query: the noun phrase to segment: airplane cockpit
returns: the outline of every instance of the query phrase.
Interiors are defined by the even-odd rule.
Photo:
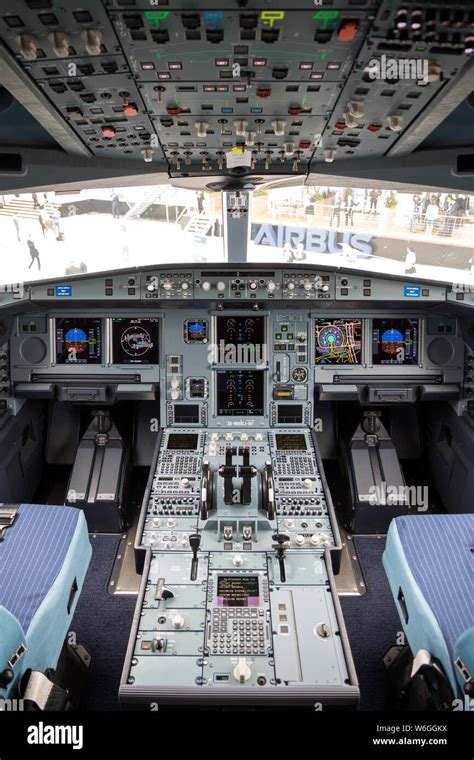
[[[474,635],[472,556],[474,541],[474,300],[473,87],[474,11],[470,3],[369,0],[81,0],[2,0],[0,20],[0,711],[22,710],[41,715],[44,744],[47,716],[58,710],[73,716],[103,710],[128,714],[155,710],[244,711],[287,710],[347,716],[386,710],[405,717],[474,711]]]

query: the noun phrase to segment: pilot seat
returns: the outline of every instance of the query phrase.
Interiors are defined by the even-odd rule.
[[[399,709],[442,710],[465,709],[474,710],[474,599],[473,595],[474,561],[474,514],[451,514],[445,515],[401,516],[392,521],[388,533],[383,562],[408,645],[392,646],[385,655],[384,661],[389,677],[391,707]]]
[[[64,644],[83,584],[92,553],[85,517],[82,510],[70,507],[33,504],[2,504],[0,508],[0,700],[23,698],[32,709],[65,709],[73,703],[71,696],[84,676],[91,660],[83,646]]]

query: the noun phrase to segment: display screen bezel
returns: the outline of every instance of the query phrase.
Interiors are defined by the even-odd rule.
[[[364,317],[358,316],[353,317],[344,315],[340,316],[335,315],[333,316],[318,316],[313,318],[312,323],[312,339],[313,343],[312,358],[314,366],[318,369],[324,368],[339,369],[346,367],[361,367],[364,363],[364,353],[366,333],[366,321]],[[359,360],[355,362],[318,362],[317,350],[316,328],[317,324],[322,322],[335,323],[339,322],[343,323],[356,322],[360,323],[360,327],[361,333],[360,337]]]
[[[93,366],[104,366],[106,363],[106,350],[107,352],[106,337],[105,322],[104,318],[91,315],[62,314],[53,316],[51,320],[52,324],[51,347],[52,358],[54,365],[62,367],[68,367],[83,368]],[[101,345],[100,358],[96,361],[74,362],[61,361],[59,358],[57,334],[58,323],[65,320],[88,320],[100,323]]]
[[[212,327],[212,337],[214,350],[211,356],[211,364],[216,367],[232,369],[239,366],[248,367],[259,367],[266,366],[268,362],[268,314],[255,314],[255,312],[239,312],[232,311],[232,313],[218,314],[213,314]],[[221,356],[218,333],[218,319],[227,319],[232,318],[241,319],[250,318],[263,320],[263,343],[254,345],[263,347],[256,361],[240,361],[232,362]],[[244,343],[236,343],[236,347],[249,345]]]
[[[388,368],[394,368],[421,367],[422,344],[423,324],[424,320],[417,316],[412,317],[408,316],[392,316],[388,317],[380,316],[370,318],[370,323],[369,338],[370,344],[369,348],[370,366],[378,370],[382,370]],[[374,329],[375,323],[383,321],[394,321],[417,322],[417,356],[413,361],[407,362],[387,362],[385,363],[374,361],[375,356],[374,351]]]
[[[110,356],[111,364],[116,366],[139,367],[160,366],[161,321],[159,317],[147,315],[136,315],[130,316],[120,314],[108,318],[109,328],[108,332],[110,348]],[[117,324],[117,320],[129,321],[132,320],[151,321],[157,325],[157,346],[152,349],[156,352],[153,357],[157,361],[144,361],[141,359],[120,360],[115,356],[114,335],[114,324]]]
[[[213,384],[215,401],[214,406],[214,413],[216,418],[220,420],[233,419],[242,419],[246,416],[256,419],[265,417],[267,389],[266,374],[267,370],[249,367],[236,367],[223,365],[216,368],[213,373]],[[241,414],[219,414],[218,375],[224,372],[251,372],[258,373],[262,378],[262,414],[250,414],[246,411]]]

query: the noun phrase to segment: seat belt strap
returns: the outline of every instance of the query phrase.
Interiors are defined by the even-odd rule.
[[[8,528],[12,526],[15,521],[20,505],[18,504],[2,504],[0,507],[0,542],[4,540],[5,533]]]

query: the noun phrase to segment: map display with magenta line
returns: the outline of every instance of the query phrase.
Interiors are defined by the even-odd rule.
[[[362,319],[337,319],[331,320],[324,318],[316,318],[315,323],[315,363],[319,365],[328,364],[339,364],[356,365],[361,363],[362,351]]]
[[[56,318],[56,364],[97,364],[102,362],[102,320],[98,318]]]

